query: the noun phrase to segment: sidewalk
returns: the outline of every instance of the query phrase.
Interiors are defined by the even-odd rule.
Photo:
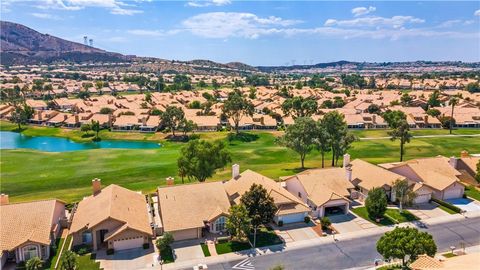
[[[441,134],[437,135],[426,135],[412,136],[412,138],[428,138],[447,137],[480,137],[480,134]],[[367,137],[363,138],[360,138],[360,140],[378,140],[389,139],[392,137]]]

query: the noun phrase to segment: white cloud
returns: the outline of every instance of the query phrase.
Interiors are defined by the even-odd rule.
[[[230,0],[193,0],[195,1],[190,1],[185,5],[192,7],[198,7],[217,6],[222,6],[227,5],[232,3],[232,1]]]
[[[394,16],[390,18],[374,16],[372,17],[365,17],[348,20],[343,20],[329,19],[323,24],[326,26],[354,27],[387,27],[400,28],[407,24],[416,24],[425,22],[425,20],[413,17],[414,16]]]
[[[478,11],[477,9],[474,13],[474,16],[480,16],[480,9]]]
[[[196,35],[211,38],[224,38],[233,37],[256,38],[265,33],[272,31],[271,27],[284,27],[293,25],[302,22],[298,20],[288,20],[273,16],[263,17],[263,18],[251,13],[221,12],[215,12],[211,13],[204,13],[189,18],[181,23],[187,30]]]
[[[355,17],[368,14],[372,12],[376,11],[376,7],[370,6],[368,8],[366,7],[357,7],[352,9],[351,12]]]
[[[55,15],[50,14],[46,13],[29,13],[33,16],[37,18],[43,19],[56,20],[60,20],[61,18]]]
[[[35,7],[42,9],[54,9],[74,11],[92,7],[100,8],[104,8],[110,11],[111,14],[120,15],[132,15],[142,13],[144,12],[142,10],[134,9],[135,5],[126,3],[118,0],[38,0],[39,4]],[[137,0],[134,2],[143,2],[146,0]]]
[[[127,33],[134,35],[140,36],[157,37],[163,37],[169,35],[170,35],[176,34],[182,31],[178,29],[166,31],[158,30],[153,30],[137,29],[133,29],[131,30],[127,30]]]

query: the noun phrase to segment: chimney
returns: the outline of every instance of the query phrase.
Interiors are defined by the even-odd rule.
[[[453,155],[451,158],[450,156],[449,163],[455,170],[457,167],[457,160]]]
[[[8,205],[9,203],[9,196],[7,194],[3,194],[3,192],[0,196],[0,205]]]
[[[372,116],[372,123],[374,123],[375,125],[376,121],[376,116],[374,113]]]
[[[38,118],[41,122],[42,118],[42,111],[38,111],[37,116],[38,114]]]
[[[142,119],[142,126],[146,126],[147,124],[147,119],[148,118],[144,117]]]
[[[424,123],[427,124],[428,124],[428,115],[425,115],[424,118]]]
[[[112,117],[113,117],[112,114],[108,114],[108,126],[111,127],[112,127],[113,120]]]
[[[352,167],[349,163],[349,165],[345,167],[346,177],[347,180],[351,182],[352,180]]]
[[[347,154],[344,154],[343,159],[343,167],[345,168],[350,165],[350,156],[347,152]]]
[[[174,184],[174,178],[172,177],[168,177],[167,176],[166,181],[167,186],[173,186]]]
[[[68,116],[66,113],[64,116],[64,120],[67,120]]]
[[[77,114],[75,114],[75,123],[79,123],[79,115]]]
[[[461,158],[465,158],[469,157],[469,155],[468,151],[464,150],[462,151],[461,152],[461,156],[460,154]]]
[[[99,193],[100,191],[101,193],[101,179],[96,178],[92,180],[92,194],[95,195]]]
[[[232,167],[232,179],[236,179],[239,176],[240,172],[240,166],[237,164],[233,164]]]

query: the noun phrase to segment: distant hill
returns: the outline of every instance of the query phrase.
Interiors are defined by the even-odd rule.
[[[17,65],[34,64],[58,62],[66,61],[71,62],[82,62],[97,61],[112,62],[127,61],[129,57],[116,53],[109,52],[82,44],[70,41],[46,34],[43,34],[23,25],[10,22],[0,21],[0,48],[1,64],[6,65]]]

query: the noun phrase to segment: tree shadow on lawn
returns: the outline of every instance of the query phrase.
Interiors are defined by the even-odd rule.
[[[237,133],[229,133],[227,137],[228,142],[231,143],[235,141],[244,142],[251,142],[255,141],[259,139],[259,136],[256,134],[249,133],[245,132],[244,132]]]
[[[280,170],[287,172],[288,172],[292,174],[296,174],[312,168],[305,167],[305,168],[298,167],[296,168],[283,168]]]

